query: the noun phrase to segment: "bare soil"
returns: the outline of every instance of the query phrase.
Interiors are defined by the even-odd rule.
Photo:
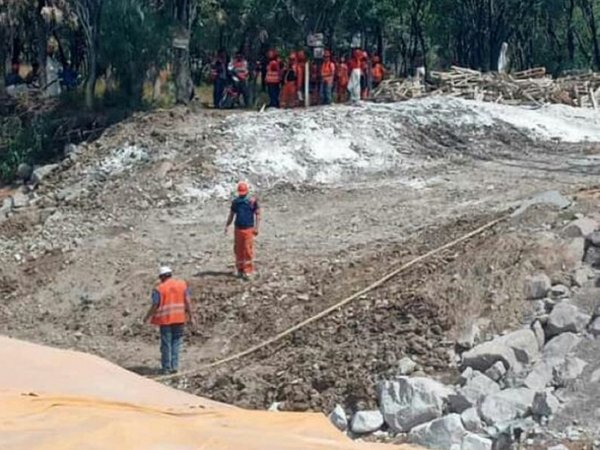
[[[222,234],[229,202],[215,198],[204,200],[183,198],[177,186],[190,179],[209,180],[214,176],[214,149],[229,145],[222,131],[226,116],[179,110],[141,115],[108,130],[97,143],[86,145],[77,159],[68,162],[36,191],[36,203],[0,224],[3,241],[0,245],[0,333],[18,338],[95,353],[139,373],[153,375],[158,365],[157,330],[139,323],[148,306],[158,264],[167,263],[191,283],[198,316],[198,329],[189,331],[183,355],[183,370],[192,369],[257,343],[318,312],[383,276],[404,262],[472,230],[502,214],[522,199],[548,188],[568,192],[596,183],[600,169],[587,144],[539,143],[501,123],[493,132],[481,134],[470,129],[434,127],[413,129],[410,147],[421,162],[412,175],[428,181],[423,187],[399,182],[395,172],[355,178],[340,186],[278,184],[259,192],[265,218],[257,244],[258,278],[247,284],[233,278],[232,237]],[[425,373],[447,379],[455,376],[454,339],[462,327],[479,317],[490,318],[490,332],[499,332],[521,322],[528,307],[522,300],[522,280],[534,270],[545,269],[557,280],[569,273],[572,262],[560,245],[548,237],[590,204],[582,204],[565,212],[542,206],[418,265],[356,302],[267,349],[230,364],[175,383],[182,388],[213,399],[251,408],[264,408],[279,400],[290,410],[330,410],[336,401],[353,408],[374,404],[374,382],[397,372],[397,363],[405,354],[417,361]],[[150,160],[120,173],[99,175],[91,169],[115,148],[131,142],[153,149]],[[70,199],[56,193],[82,188],[83,193]]]

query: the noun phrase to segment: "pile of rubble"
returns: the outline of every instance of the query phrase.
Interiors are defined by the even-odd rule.
[[[404,358],[399,365],[403,376],[379,382],[377,386],[379,409],[349,413],[339,404],[329,416],[333,424],[353,437],[361,437],[368,433],[392,437],[398,443],[406,441],[432,449],[490,450],[494,448],[509,448],[513,443],[546,444],[565,440],[600,439],[594,432],[574,425],[555,433],[545,426],[569,401],[566,389],[578,381],[587,363],[573,354],[582,339],[600,336],[600,310],[591,315],[584,312],[570,300],[572,291],[586,284],[595,274],[593,267],[600,267],[600,239],[599,224],[594,220],[581,217],[563,230],[563,235],[581,245],[581,257],[586,264],[578,267],[571,275],[571,286],[553,284],[547,274],[539,273],[528,278],[524,289],[526,299],[534,304],[534,318],[526,327],[478,344],[480,331],[477,325],[471,325],[457,341],[457,359],[462,371],[456,385],[445,385],[424,375],[410,358]]]
[[[384,81],[373,93],[374,100],[380,102],[392,102],[430,96],[447,96],[513,105],[528,104],[560,104],[597,109],[600,98],[600,73],[591,73],[561,77],[555,79],[548,75],[545,68],[536,68],[511,74],[485,73],[471,69],[453,66],[449,72],[431,72],[432,84],[424,83],[420,80],[406,79],[392,79]]]

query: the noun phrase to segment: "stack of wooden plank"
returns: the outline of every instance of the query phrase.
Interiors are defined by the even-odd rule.
[[[510,74],[486,73],[471,69],[453,66],[449,72],[432,72],[430,82],[410,79],[395,79],[385,80],[373,93],[372,100],[381,102],[390,101],[401,101],[419,97],[441,95],[507,104],[565,104],[573,106],[597,108],[600,101],[600,73],[589,73],[558,78],[555,79],[548,75],[544,67],[535,68]]]

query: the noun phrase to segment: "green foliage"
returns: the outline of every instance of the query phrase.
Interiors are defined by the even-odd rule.
[[[0,142],[3,148],[0,152],[0,182],[4,183],[13,182],[16,170],[19,164],[25,162],[29,163],[46,161],[55,155],[55,151],[48,145],[50,140],[48,130],[49,125],[45,118],[39,117],[36,118],[29,123],[23,123],[19,117],[10,117],[0,120]]]
[[[166,61],[167,53],[171,43],[169,22],[161,16],[143,0],[106,0],[102,17],[100,58],[103,66],[108,67],[116,78],[123,98],[132,106],[138,106],[142,103],[143,86],[148,70],[153,68],[157,70],[163,66]]]

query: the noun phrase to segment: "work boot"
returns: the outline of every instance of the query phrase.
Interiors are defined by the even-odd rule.
[[[250,274],[244,273],[241,274],[241,279],[244,281],[250,281],[251,279],[251,278]]]

